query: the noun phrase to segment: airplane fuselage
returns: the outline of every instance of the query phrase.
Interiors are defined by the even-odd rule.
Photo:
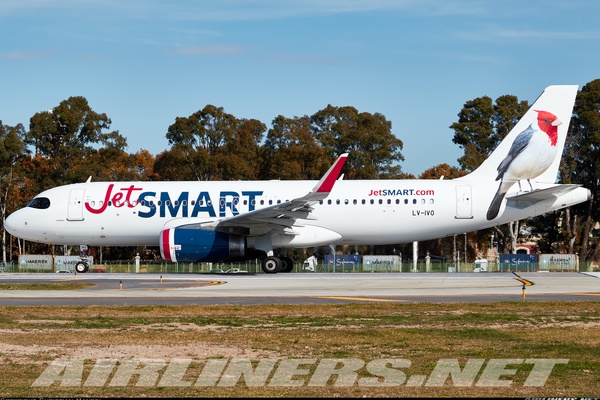
[[[37,242],[55,244],[85,244],[95,246],[155,246],[159,244],[159,236],[163,229],[192,224],[204,224],[268,207],[300,197],[314,186],[315,181],[254,181],[204,182],[191,181],[185,182],[91,182],[57,187],[39,194],[29,206],[11,215],[10,230],[13,235]],[[496,183],[458,180],[388,180],[338,181],[328,197],[315,204],[309,219],[296,221],[290,228],[290,232],[270,234],[273,247],[302,247],[327,244],[389,244],[431,239],[480,229],[533,215],[531,208],[510,209],[491,223],[484,217]],[[534,215],[545,213],[554,207],[551,201],[535,204]],[[260,225],[257,225],[247,236],[260,236]],[[580,202],[583,192],[572,200]]]

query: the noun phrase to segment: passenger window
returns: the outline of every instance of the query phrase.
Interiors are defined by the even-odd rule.
[[[32,199],[27,206],[30,207],[40,209],[46,209],[50,207],[50,201],[48,198],[42,197]]]

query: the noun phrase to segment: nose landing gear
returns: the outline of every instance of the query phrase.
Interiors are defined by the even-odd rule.
[[[78,273],[85,273],[89,271],[89,264],[88,253],[89,251],[87,245],[81,245],[80,248],[80,259],[75,265],[75,271]]]

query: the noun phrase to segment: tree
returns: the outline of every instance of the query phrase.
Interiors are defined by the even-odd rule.
[[[98,145],[114,148],[118,151],[122,151],[127,146],[126,139],[116,131],[108,133],[104,132],[110,128],[111,120],[104,114],[100,114],[93,111],[84,97],[76,96],[63,101],[51,111],[45,111],[37,113],[30,119],[30,128],[26,135],[26,144],[33,146],[35,154],[52,161],[54,168],[47,178],[53,186],[84,181],[93,173],[93,165],[83,161],[96,154]]]
[[[13,183],[14,166],[19,157],[23,156],[26,151],[24,142],[25,130],[21,123],[14,127],[4,125],[0,122],[0,210],[2,217],[2,222],[6,219],[9,201],[9,196]],[[7,263],[6,248],[6,232],[2,226],[2,259],[3,263]]]
[[[183,181],[188,180],[197,180],[197,176],[189,163],[182,163],[181,160],[186,158],[184,152],[180,147],[175,147],[170,150],[164,151],[157,155],[154,162],[153,169],[156,175],[156,180],[176,181],[179,180]]]
[[[174,124],[169,127],[166,136],[172,148],[180,151],[193,175],[195,180],[214,180],[241,179],[238,173],[242,173],[249,177],[254,176],[252,172],[257,170],[259,148],[258,144],[266,127],[258,120],[239,120],[232,115],[224,112],[223,107],[207,106],[188,117],[177,117]]]
[[[325,152],[312,134],[309,116],[289,118],[280,115],[272,121],[272,127],[268,132],[263,146],[264,162],[262,168],[261,179],[270,179],[297,180],[304,179],[319,179],[327,169],[331,160],[326,157]]]
[[[443,163],[426,170],[419,176],[419,179],[439,179],[443,177],[445,179],[453,179],[458,178],[467,174],[467,172],[463,170],[460,170],[445,163]]]
[[[449,127],[455,131],[453,142],[461,146],[464,150],[464,155],[458,159],[460,167],[468,172],[472,172],[483,162],[515,125],[528,109],[527,101],[519,101],[515,96],[505,95],[498,98],[493,105],[491,98],[487,96],[480,97],[466,102],[463,108],[459,113],[459,121]]]
[[[590,190],[592,195],[590,201],[572,207],[568,214],[564,214],[563,225],[568,241],[572,241],[573,245],[578,241],[580,259],[588,261],[595,260],[600,257],[600,242],[597,237],[598,233],[592,234],[600,218],[600,208],[597,204],[600,193],[600,165],[597,161],[600,157],[600,78],[586,84],[578,94],[574,108],[574,116],[571,122],[569,135],[565,144],[565,156],[560,171],[560,175],[563,182],[581,184]]]
[[[405,160],[401,153],[403,142],[391,133],[391,123],[380,113],[371,114],[366,112],[359,113],[354,107],[334,107],[329,105],[324,109],[319,111],[311,117],[313,131],[323,147],[328,157],[332,159],[343,153],[350,152],[345,168],[349,179],[367,179],[395,177],[401,173],[401,167],[396,163]]]
[[[255,119],[244,119],[240,120],[236,120],[236,129],[230,131],[225,143],[218,149],[215,157],[217,166],[222,180],[254,180],[258,179],[260,170],[262,150],[260,146],[263,135],[266,130],[265,124]]]
[[[156,180],[156,175],[153,170],[154,158],[147,150],[140,150],[139,152],[132,154],[109,147],[110,148],[101,148],[94,154],[89,157],[93,166],[93,172],[88,176],[93,176],[96,180],[115,181],[141,181]]]

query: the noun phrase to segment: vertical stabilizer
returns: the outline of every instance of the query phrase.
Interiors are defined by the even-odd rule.
[[[503,180],[505,184],[513,183],[522,179],[547,183],[556,183],[559,167],[575,100],[578,89],[578,85],[556,85],[547,87],[525,114],[491,154],[475,171],[468,175],[468,179]],[[535,160],[539,156],[545,156],[544,149],[545,144],[531,139],[532,132],[538,129],[538,120],[541,125],[548,115],[556,117],[557,122],[552,124],[556,138],[555,143],[551,143],[554,148],[551,154],[553,160]],[[519,154],[527,155],[528,160],[542,167],[542,171],[537,170],[528,174],[527,172],[510,172],[509,165],[514,161],[512,165],[513,171],[517,164],[516,159]],[[522,156],[521,164],[525,163]],[[526,167],[521,165],[522,170]],[[552,142],[552,138],[547,139]],[[529,153],[525,152],[527,148]]]

